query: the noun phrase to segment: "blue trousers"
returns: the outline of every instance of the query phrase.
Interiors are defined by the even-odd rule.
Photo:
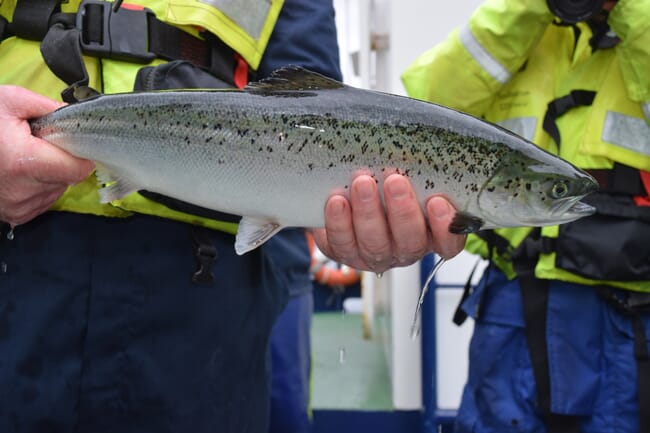
[[[270,348],[272,371],[270,433],[308,433],[312,430],[309,414],[311,355],[310,336],[313,301],[312,292],[291,297],[285,309],[279,317],[272,331]]]
[[[578,416],[581,433],[635,433],[639,431],[639,408],[637,396],[637,370],[634,354],[634,334],[632,320],[619,312],[608,302],[602,299],[592,287],[558,281],[550,281],[547,312],[546,335],[551,391],[551,409],[553,413]],[[470,347],[469,358],[470,362],[468,379],[457,416],[455,433],[543,433],[547,430],[536,402],[537,391],[526,340],[520,288],[517,279],[510,281],[498,269],[490,268],[477,289],[463,306],[472,315],[480,307]],[[646,336],[650,336],[650,314],[642,315]]]
[[[270,328],[287,299],[286,289],[279,283],[269,258],[258,250],[240,257],[234,253],[232,236],[213,232],[218,257],[212,268],[216,279],[215,284],[199,285],[190,282],[195,267],[189,226],[160,218],[138,215],[122,220],[66,213],[49,213],[15,229],[13,241],[7,239],[5,230],[0,236],[0,262],[6,263],[0,276],[0,431],[4,433],[21,432],[114,432],[118,433],[211,432],[264,432],[268,427],[269,397],[269,372],[266,358]]]

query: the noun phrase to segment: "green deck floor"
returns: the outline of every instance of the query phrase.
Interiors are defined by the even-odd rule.
[[[363,340],[361,315],[336,313],[315,313],[313,317],[312,332],[312,352],[313,360],[312,383],[312,405],[313,409],[366,410],[392,410],[391,387],[383,345],[378,340]],[[340,347],[344,349],[344,357],[341,363]]]

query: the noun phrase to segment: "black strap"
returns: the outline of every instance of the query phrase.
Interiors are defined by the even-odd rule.
[[[639,432],[650,432],[650,356],[647,345],[647,336],[642,318],[642,314],[650,313],[650,294],[633,292],[629,293],[626,299],[622,299],[615,291],[608,287],[599,285],[596,289],[601,297],[612,305],[619,312],[631,318],[633,326],[634,336],[634,354],[637,365],[637,396],[639,408]]]
[[[201,39],[157,19],[149,9],[138,10],[117,6],[117,4],[101,0],[83,0],[76,15],[59,13],[59,0],[18,0],[14,14],[13,22],[0,27],[2,38],[11,34],[34,40],[42,40],[41,51],[48,67],[60,78],[70,86],[63,93],[64,101],[74,102],[74,89],[88,84],[88,75],[84,67],[81,54],[140,63],[148,63],[155,58],[189,61],[225,82],[234,83],[234,74],[238,64],[234,50],[208,32],[204,32],[205,39]]]
[[[587,90],[572,90],[569,94],[549,102],[543,123],[543,128],[554,140],[559,147],[561,140],[559,131],[555,122],[557,118],[561,116],[571,109],[580,106],[588,106],[592,104],[596,94],[596,92]]]
[[[466,312],[462,308],[463,303],[467,300],[472,292],[472,288],[471,283],[473,276],[477,268],[479,261],[477,261],[473,267],[469,275],[464,287],[462,296],[458,304],[454,313],[453,319],[453,323],[460,326],[465,322],[468,316]]]
[[[233,223],[239,223],[241,216],[226,213],[205,208],[198,206],[154,192],[145,190],[141,190],[137,193],[151,200],[164,205],[173,210],[184,213],[198,216],[204,218]]]
[[[49,21],[54,12],[58,10],[61,0],[19,0],[15,7],[12,22],[13,33],[20,38],[39,41],[44,38],[50,26]]]
[[[89,76],[82,58],[81,48],[79,44],[79,31],[75,28],[67,28],[63,23],[57,23],[51,27],[43,39],[41,45],[41,53],[45,62],[56,76],[69,85],[61,94],[64,101],[70,103],[77,101],[75,94],[76,88],[89,85]]]
[[[525,327],[525,334],[537,388],[537,402],[544,416],[548,433],[579,433],[579,420],[575,416],[551,414],[551,387],[549,371],[546,332],[549,281],[535,278],[534,271],[541,249],[540,229],[536,229],[533,233],[526,238],[513,254],[513,265],[519,279],[522,298]]]
[[[607,49],[615,47],[620,42],[620,38],[611,32],[610,27],[607,20],[599,19],[589,19],[587,22],[592,32],[592,37],[588,40],[593,52],[599,49]]]
[[[647,336],[645,332],[645,328],[640,314],[636,314],[633,319],[634,327],[634,336],[635,340],[634,351],[635,357],[637,364],[637,388],[640,420],[639,418],[639,432],[650,432],[650,357],[647,346]]]
[[[13,32],[8,21],[5,17],[0,15],[0,42],[6,38],[13,36]]]
[[[500,256],[510,257],[512,252],[512,248],[508,240],[508,239],[498,235],[494,230],[483,230],[473,234],[483,239],[487,243],[490,256],[495,252]]]

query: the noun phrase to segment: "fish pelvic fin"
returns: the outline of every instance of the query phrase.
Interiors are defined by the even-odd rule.
[[[235,244],[235,250],[238,255],[242,255],[260,246],[270,239],[274,235],[284,227],[276,222],[248,217],[243,217],[239,224]]]
[[[116,172],[102,164],[96,163],[96,169],[95,174],[99,183],[102,187],[99,189],[100,201],[102,203],[106,203],[123,198],[123,197],[141,189],[126,177],[115,174]]]
[[[265,95],[289,95],[293,92],[308,95],[310,91],[314,91],[332,89],[339,89],[346,86],[342,83],[301,67],[292,65],[274,71],[269,77],[257,82],[249,83],[243,90],[248,92]]]
[[[459,234],[466,234],[478,232],[484,224],[484,221],[480,218],[468,213],[462,212],[457,212],[451,222],[448,229],[450,233]]]

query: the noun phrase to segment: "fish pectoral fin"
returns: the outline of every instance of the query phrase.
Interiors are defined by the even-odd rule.
[[[297,91],[301,92],[331,89],[339,89],[345,87],[343,83],[326,77],[322,75],[297,66],[289,66],[273,71],[269,77],[257,82],[250,83],[243,89],[250,93],[255,93],[272,95],[277,93],[282,94],[289,91]]]
[[[480,230],[484,223],[482,219],[471,214],[463,212],[457,212],[453,219],[448,228],[451,233],[458,234],[465,234],[474,233]]]
[[[102,164],[96,163],[96,167],[95,174],[98,181],[102,186],[99,190],[100,198],[100,203],[108,203],[114,200],[120,199],[127,195],[142,189],[125,177],[115,173],[117,172],[109,168]]]
[[[243,217],[239,224],[238,231],[236,237],[235,248],[237,255],[242,255],[260,246],[268,240],[284,227],[279,224],[272,221],[265,220],[248,217]]]

